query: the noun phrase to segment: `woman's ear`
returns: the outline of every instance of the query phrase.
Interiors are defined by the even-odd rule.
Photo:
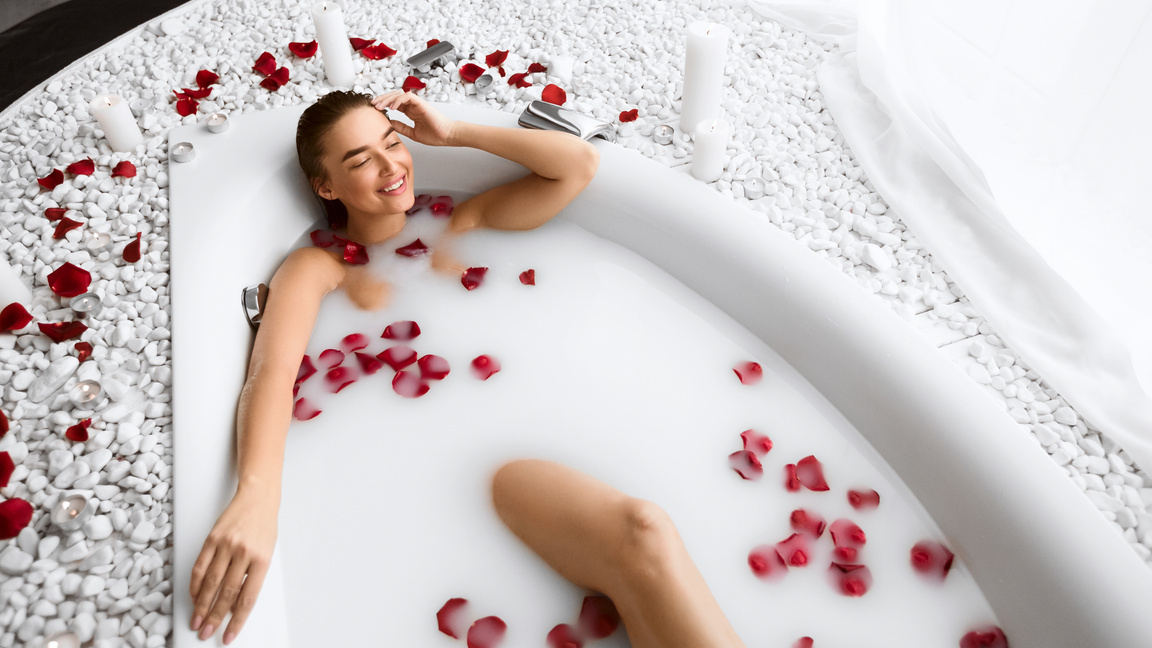
[[[331,200],[335,199],[335,195],[329,186],[329,183],[325,180],[314,179],[312,182],[313,191],[326,200]]]

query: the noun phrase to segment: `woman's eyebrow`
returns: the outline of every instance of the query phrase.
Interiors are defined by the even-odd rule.
[[[350,150],[344,154],[341,163],[358,154],[367,150],[368,146],[363,146]],[[382,135],[381,140],[387,138],[391,133],[395,131],[394,127],[390,126],[388,130]]]

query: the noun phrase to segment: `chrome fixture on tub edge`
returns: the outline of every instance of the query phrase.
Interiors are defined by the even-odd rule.
[[[253,329],[255,329],[259,326],[266,303],[268,292],[267,284],[261,283],[255,286],[250,286],[243,289],[242,294],[242,305],[246,318]]]
[[[554,104],[540,100],[534,100],[527,106],[518,119],[518,124],[523,127],[568,132],[588,141],[592,137],[600,137],[609,142],[616,142],[616,130],[612,124]]]

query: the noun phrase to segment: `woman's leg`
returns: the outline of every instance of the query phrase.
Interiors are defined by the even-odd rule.
[[[744,646],[707,587],[668,515],[656,504],[626,495],[600,481],[564,465],[550,461],[532,459],[509,462],[493,478],[493,500],[499,516],[512,531],[560,574],[579,586],[606,594],[615,604],[634,648],[727,648]]]

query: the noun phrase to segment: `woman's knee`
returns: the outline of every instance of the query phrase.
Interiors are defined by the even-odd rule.
[[[620,556],[623,562],[621,566],[624,571],[639,577],[658,577],[667,572],[681,543],[679,535],[669,515],[659,506],[653,502],[637,498],[628,498],[623,505],[623,515],[624,549]]]

